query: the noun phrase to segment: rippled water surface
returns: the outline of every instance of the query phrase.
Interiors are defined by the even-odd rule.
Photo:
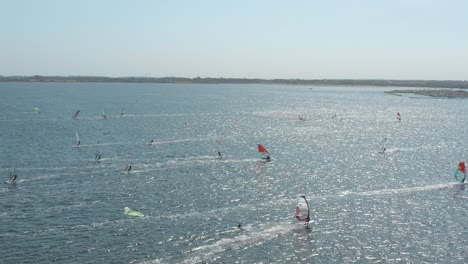
[[[231,85],[48,83],[0,83],[0,172],[5,182],[13,166],[17,168],[18,180],[17,184],[2,184],[0,191],[0,253],[3,263],[212,263],[389,263],[466,263],[468,259],[468,194],[463,185],[455,183],[453,175],[459,161],[468,159],[468,100],[388,95],[383,88]],[[306,194],[312,208],[311,230],[307,230],[294,218],[296,198]],[[273,157],[270,163],[261,162],[257,150],[257,143],[263,144]],[[125,206],[139,210],[145,217],[133,217],[123,214]],[[81,147],[75,147],[75,131],[80,135]],[[128,162],[134,167],[127,176],[124,170]],[[102,156],[102,162],[92,160],[98,150]],[[71,119],[77,109],[81,110],[79,120]],[[304,123],[297,119],[301,112],[307,116]],[[384,154],[378,154],[386,137]],[[42,110],[40,114],[32,113],[36,106]],[[223,152],[223,159],[217,159],[217,151]],[[398,111],[402,117],[401,123],[395,118]],[[108,119],[99,117],[104,111]],[[243,231],[236,227],[241,222]]]

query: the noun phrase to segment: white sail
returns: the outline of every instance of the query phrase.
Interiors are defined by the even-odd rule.
[[[80,140],[79,135],[77,131],[75,131],[76,141],[76,145],[79,146],[80,142]]]

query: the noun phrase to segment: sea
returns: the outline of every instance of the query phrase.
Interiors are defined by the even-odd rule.
[[[1,263],[425,263],[468,263],[468,190],[453,177],[459,161],[468,162],[468,99],[453,99],[408,95],[399,96],[385,93],[391,87],[329,86],[290,86],[247,84],[147,84],[125,83],[0,83],[0,249]],[[303,195],[308,199],[311,212],[310,229],[294,217],[297,199]],[[257,149],[261,143],[271,155],[271,162],[265,162]],[[142,217],[123,214],[125,207],[142,212]],[[17,177],[16,183],[7,183],[14,167]],[[124,172],[127,165],[133,166],[129,174]],[[94,161],[97,153],[101,155],[101,161]],[[78,119],[72,117],[80,109]]]

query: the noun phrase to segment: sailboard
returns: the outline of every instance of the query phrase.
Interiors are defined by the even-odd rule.
[[[296,212],[295,216],[298,221],[301,221],[306,223],[304,224],[308,226],[310,219],[310,210],[308,202],[305,196],[300,196],[298,199],[296,208]]]
[[[79,116],[80,110],[77,110],[73,116],[73,119],[79,119]]]
[[[466,167],[465,162],[461,161],[460,163],[459,161],[458,167],[454,175],[455,179],[459,182],[463,184],[466,178]]]
[[[143,217],[144,215],[144,214],[138,211],[130,209],[129,207],[125,207],[125,209],[124,214],[127,215],[132,216]]]
[[[265,157],[262,157],[262,159],[270,160],[270,155],[266,148],[260,144],[258,144],[258,152],[262,153]]]

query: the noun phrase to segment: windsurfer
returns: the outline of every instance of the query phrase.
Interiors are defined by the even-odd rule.
[[[218,151],[217,154],[218,154],[218,158],[221,159],[222,157],[222,155],[220,151]]]
[[[152,138],[148,143],[148,145],[151,145],[154,141]]]
[[[9,183],[14,183],[16,181],[17,177],[17,176],[15,172],[16,170],[14,169],[12,173],[10,175],[9,179]]]
[[[132,168],[132,166],[128,164],[127,163],[125,170],[126,174],[130,173],[130,172]]]

